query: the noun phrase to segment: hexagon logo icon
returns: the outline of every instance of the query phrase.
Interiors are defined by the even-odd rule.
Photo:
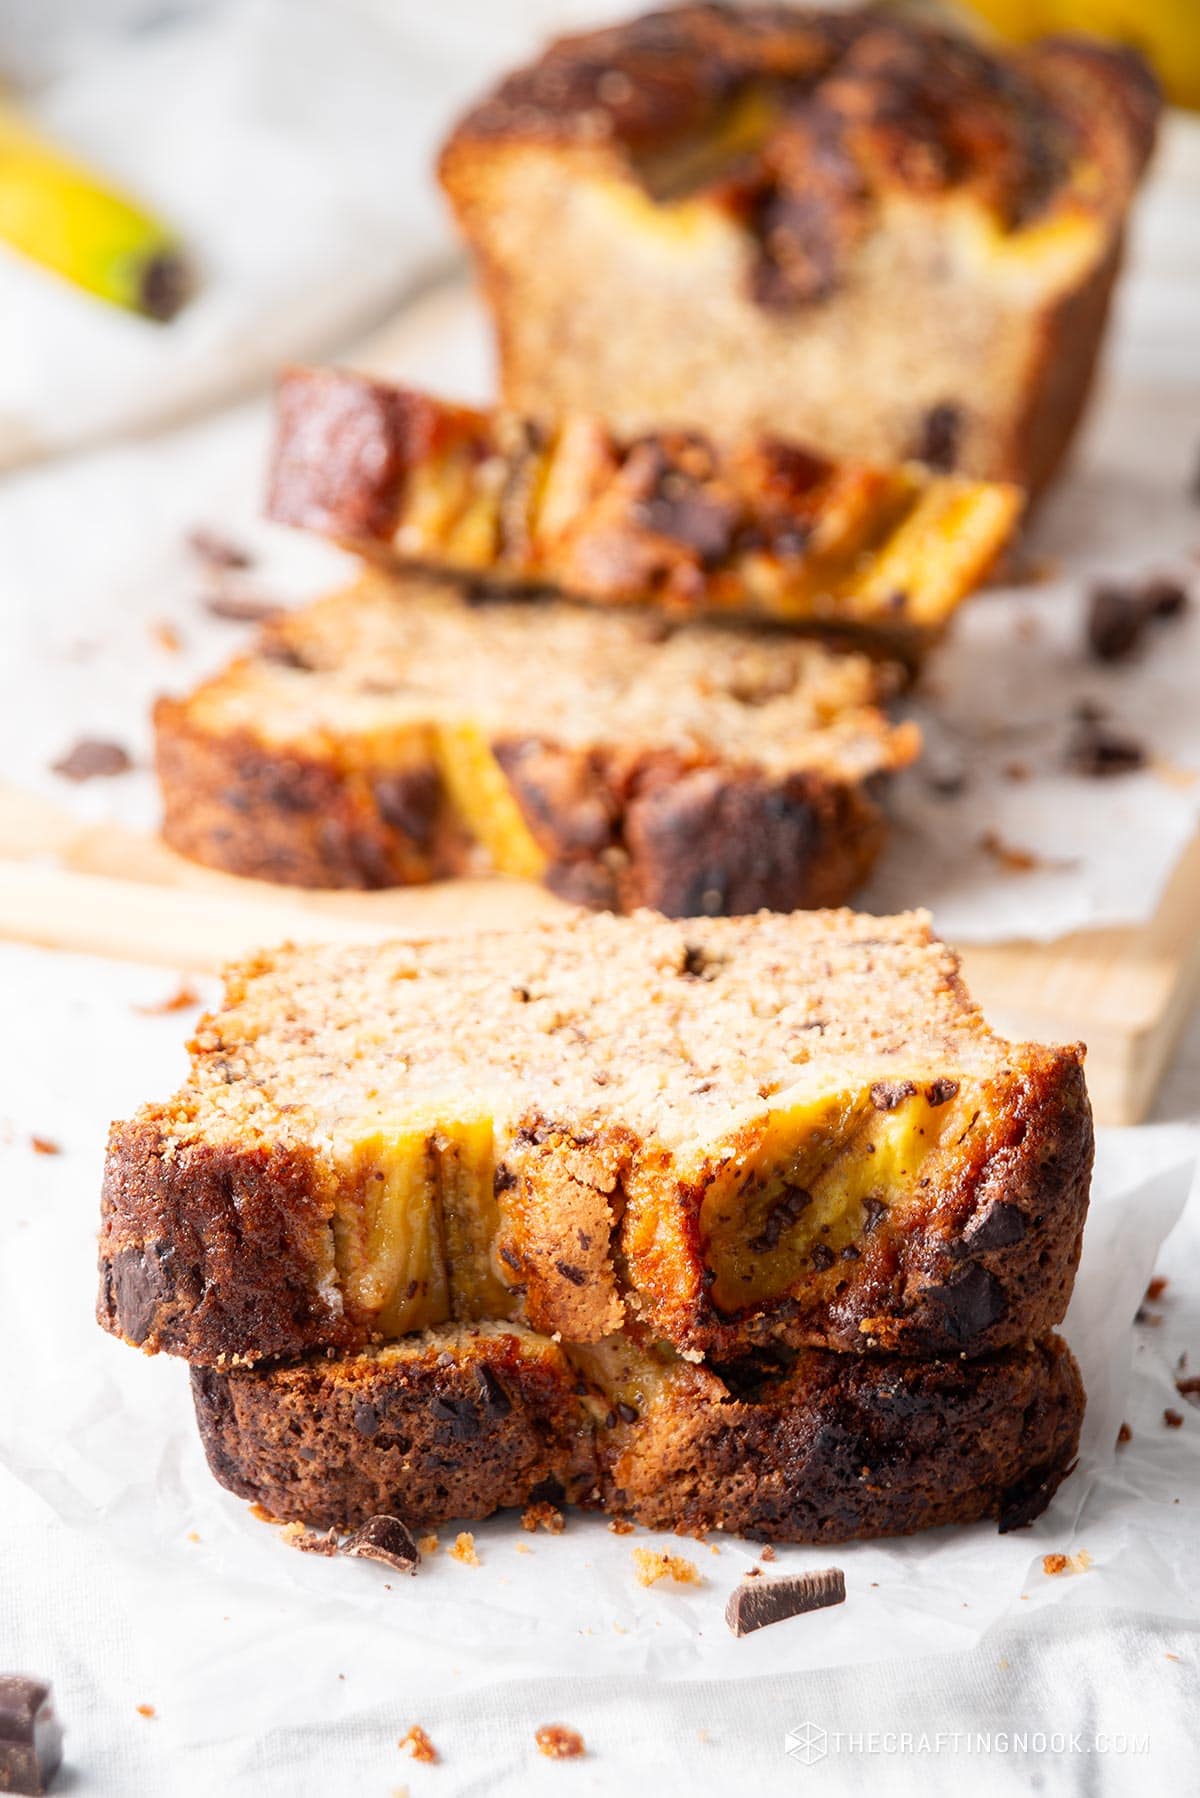
[[[788,1731],[785,1740],[785,1750],[788,1756],[807,1766],[812,1766],[826,1757],[828,1750],[827,1733],[825,1729],[810,1722],[805,1723]]]

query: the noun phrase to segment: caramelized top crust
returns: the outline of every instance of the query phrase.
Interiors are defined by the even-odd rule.
[[[1152,147],[1160,101],[1154,78],[1136,54],[1084,39],[1055,38],[1003,55],[973,40],[868,8],[847,13],[774,5],[689,4],[553,42],[536,62],[513,73],[462,120],[443,151],[442,176],[453,190],[456,155],[474,145],[530,142],[590,146],[619,162],[657,199],[704,190],[743,218],[763,249],[754,291],[764,305],[817,299],[832,288],[845,258],[887,195],[972,198],[1008,232],[1039,222],[1058,207],[1119,219]]]

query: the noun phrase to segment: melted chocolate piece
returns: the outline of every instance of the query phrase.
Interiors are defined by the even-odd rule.
[[[726,1621],[735,1636],[742,1637],[761,1628],[805,1613],[845,1602],[846,1595],[844,1573],[839,1567],[770,1579],[760,1578],[743,1581],[731,1595],[726,1608]]]
[[[343,1545],[343,1552],[353,1556],[377,1561],[397,1571],[415,1574],[421,1557],[411,1533],[402,1521],[389,1515],[380,1514],[371,1518],[350,1536]]]
[[[45,1794],[62,1760],[62,1728],[55,1713],[50,1684],[37,1678],[16,1674],[1,1674],[0,1679],[0,1793]]]

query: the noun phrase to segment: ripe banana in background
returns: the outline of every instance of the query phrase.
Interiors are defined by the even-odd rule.
[[[1001,34],[1019,42],[1056,32],[1076,31],[1106,37],[1140,50],[1155,68],[1169,99],[1180,105],[1200,108],[1200,0],[970,0],[970,7]]]
[[[159,321],[171,320],[190,295],[190,278],[180,242],[166,226],[36,132],[11,105],[0,100],[0,241],[87,291],[111,303]]]

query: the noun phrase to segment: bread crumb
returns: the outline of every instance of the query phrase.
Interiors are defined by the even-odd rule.
[[[1069,1556],[1062,1553],[1051,1553],[1043,1556],[1043,1572],[1049,1576],[1054,1576],[1068,1572],[1080,1573],[1089,1569],[1093,1563],[1091,1553],[1085,1549]]]
[[[168,654],[178,654],[183,646],[182,636],[175,625],[165,620],[158,620],[151,625],[151,635],[158,647]]]
[[[173,993],[159,1001],[143,1005],[136,1005],[132,1008],[142,1016],[159,1016],[171,1014],[201,1005],[200,995],[191,983],[185,981],[180,983]]]
[[[146,1719],[155,1719],[157,1714],[155,1706],[144,1703],[139,1704],[135,1707],[137,1714]]]
[[[263,1505],[256,1501],[249,1505],[250,1514],[258,1520],[270,1524],[275,1524],[280,1521]]]
[[[56,1156],[62,1153],[60,1144],[53,1139],[36,1134],[30,1134],[30,1145],[34,1153],[44,1156]]]
[[[336,1531],[330,1530],[323,1532],[311,1530],[300,1522],[290,1522],[281,1529],[280,1538],[286,1545],[305,1553],[332,1556],[338,1554],[338,1539]]]
[[[609,1521],[607,1527],[610,1532],[617,1535],[626,1535],[634,1532],[636,1527],[630,1520],[620,1517],[615,1517]]]
[[[438,1536],[433,1532],[418,1539],[418,1547],[422,1555],[432,1555],[439,1551],[440,1544]]]
[[[535,1741],[541,1754],[551,1759],[566,1759],[582,1757],[586,1752],[583,1738],[579,1732],[562,1724],[551,1724],[539,1727],[535,1732]]]
[[[426,1764],[436,1764],[439,1760],[439,1754],[426,1732],[418,1725],[413,1725],[398,1743],[400,1751],[408,1755],[415,1761]]]
[[[479,1559],[476,1553],[474,1535],[470,1532],[464,1531],[457,1534],[453,1548],[449,1552],[451,1557],[466,1565],[473,1566],[480,1565]]]
[[[1116,1440],[1116,1444],[1118,1448],[1126,1445],[1132,1438],[1133,1433],[1127,1422],[1122,1422],[1119,1428]]]
[[[1145,1293],[1145,1300],[1151,1302],[1156,1302],[1161,1298],[1169,1283],[1165,1276],[1156,1275],[1150,1280]]]
[[[187,1541],[194,1543],[201,1543],[201,1538],[198,1532],[192,1530],[187,1533]]]
[[[773,1546],[767,1544],[762,1546],[760,1553],[761,1560],[768,1562],[772,1562],[776,1560],[776,1552]]]
[[[531,1533],[536,1532],[539,1527],[552,1534],[561,1534],[565,1526],[564,1514],[555,1506],[544,1500],[527,1506],[520,1519],[522,1529]]]
[[[535,1552],[530,1545],[519,1540],[515,1545],[515,1551],[525,1555],[530,1555]]]
[[[1167,1427],[1175,1429],[1182,1427],[1184,1419],[1181,1413],[1173,1408],[1166,1408],[1163,1413],[1163,1421]]]
[[[703,1584],[703,1578],[694,1562],[687,1557],[645,1548],[635,1548],[632,1552],[639,1584],[649,1587],[664,1579],[680,1584]]]

